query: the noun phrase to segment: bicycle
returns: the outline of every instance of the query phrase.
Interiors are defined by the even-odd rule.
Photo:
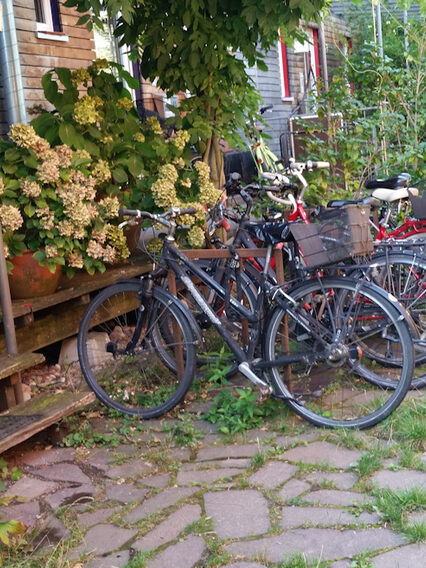
[[[225,301],[227,291],[174,245],[175,219],[183,210],[174,209],[160,215],[133,210],[123,210],[120,214],[140,216],[165,225],[168,234],[164,240],[159,269],[139,280],[124,281],[105,289],[89,305],[82,319],[78,337],[78,350],[82,371],[90,387],[103,403],[122,412],[148,418],[162,415],[180,402],[191,385],[196,365],[195,346],[197,342],[186,307],[155,282],[162,281],[168,272],[180,280],[234,355],[240,372],[264,393],[284,401],[300,416],[316,425],[330,427],[367,428],[384,419],[401,403],[409,386],[413,370],[414,358],[410,329],[389,295],[370,283],[337,277],[322,279],[318,273],[304,283],[293,286],[270,286],[266,276],[276,238],[264,225],[264,238],[267,243],[266,260],[256,301],[256,310],[252,312],[233,298],[228,298],[234,313],[250,322],[250,338],[243,349],[234,339],[198,290],[190,276],[195,276]],[[384,365],[363,357],[362,350],[368,348],[391,353]],[[90,334],[94,330],[105,335],[99,345],[99,358],[90,348]],[[382,387],[387,377],[397,384],[394,390]],[[106,353],[112,358],[101,362]],[[234,257],[228,261],[230,266],[236,261]],[[369,315],[367,327],[363,317]],[[158,367],[152,372],[153,361]],[[129,370],[137,371],[129,376]]]

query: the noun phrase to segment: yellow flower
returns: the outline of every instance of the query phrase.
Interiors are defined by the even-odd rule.
[[[77,252],[73,252],[68,255],[67,260],[68,263],[70,267],[77,268],[83,268],[84,264],[82,255]]]
[[[74,87],[78,87],[83,84],[83,85],[87,87],[88,81],[90,81],[90,75],[86,68],[79,68],[71,73],[71,81]]]
[[[98,58],[93,61],[93,63],[87,68],[88,72],[92,75],[96,75],[103,69],[107,69],[109,66],[108,61],[105,59]]]
[[[118,99],[116,105],[117,103],[117,107],[124,110],[129,111],[133,108],[133,104],[132,100],[126,97],[121,97],[123,98]]]
[[[4,182],[2,177],[0,177],[0,194],[1,196],[4,192]]]
[[[91,173],[93,177],[99,183],[111,180],[111,172],[109,168],[108,163],[104,160],[99,160],[92,169]]]
[[[97,109],[101,106],[97,96],[93,97],[85,95],[75,103],[74,107],[73,116],[77,123],[84,125],[94,124],[98,122],[103,118]]]
[[[188,240],[189,244],[195,248],[201,248],[204,244],[205,235],[203,230],[202,228],[197,226],[193,226],[188,232]]]
[[[141,143],[145,142],[145,138],[144,134],[140,132],[136,132],[134,135],[134,140]]]
[[[145,122],[146,122],[147,127],[151,129],[155,134],[163,135],[163,131],[161,126],[158,120],[155,116],[152,116],[147,118]]]
[[[24,195],[35,198],[39,196],[41,192],[41,188],[39,184],[35,181],[23,180],[21,183],[21,188]]]
[[[8,135],[17,145],[22,147],[29,148],[36,143],[39,137],[37,135],[33,127],[23,123],[12,125],[8,134]]]

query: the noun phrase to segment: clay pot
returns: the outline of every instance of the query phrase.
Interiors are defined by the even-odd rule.
[[[136,249],[138,245],[142,227],[140,222],[136,222],[138,223],[126,225],[123,231],[125,237],[127,242],[127,247],[132,254]]]
[[[22,255],[14,257],[11,261],[14,267],[9,277],[10,290],[12,299],[22,299],[39,297],[51,294],[55,292],[58,286],[61,268],[58,264],[56,270],[53,274],[47,266],[41,266],[37,260],[33,258],[34,251],[26,250]]]

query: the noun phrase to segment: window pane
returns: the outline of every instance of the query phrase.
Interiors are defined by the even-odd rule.
[[[43,0],[34,0],[35,9],[36,15],[36,21],[42,23],[46,23],[46,19],[44,11]]]

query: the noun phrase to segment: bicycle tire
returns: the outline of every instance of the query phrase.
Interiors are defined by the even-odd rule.
[[[308,360],[311,353],[325,352],[323,359],[315,358],[308,363],[301,362],[291,365],[292,382],[284,376],[278,367],[271,367],[269,374],[274,390],[296,413],[315,425],[331,428],[340,427],[364,429],[373,426],[388,416],[402,401],[408,389],[412,376],[414,360],[413,345],[408,324],[393,305],[386,293],[376,286],[347,278],[331,277],[320,280],[314,279],[305,282],[290,290],[288,294],[295,302],[292,315],[290,309],[279,305],[274,308],[266,328],[264,339],[264,359],[272,362],[282,353],[306,356]],[[376,341],[391,341],[398,351],[399,367],[381,367],[362,356],[362,343]],[[376,324],[376,331],[371,325],[363,336],[363,309],[367,304]],[[387,375],[391,373],[396,384],[395,389],[383,388],[380,373]],[[286,333],[281,331],[285,316],[288,320]],[[388,339],[382,340],[382,333],[387,334]],[[339,339],[339,325],[343,331]]]
[[[103,290],[91,301],[82,318],[78,336],[78,352],[82,372],[88,385],[103,404],[125,414],[138,416],[144,419],[156,418],[169,411],[182,401],[191,385],[195,371],[196,355],[195,336],[185,309],[170,293],[160,287],[153,287],[152,298],[141,295],[141,282],[136,280],[119,282]],[[172,331],[173,343],[164,334],[165,325]],[[159,337],[163,341],[161,353],[158,347]],[[154,329],[158,340],[153,342]],[[164,355],[165,351],[169,357],[166,362]],[[129,347],[132,340],[136,344]],[[170,362],[176,357],[174,365]]]
[[[424,346],[420,343],[415,343],[415,362],[416,366],[410,388],[417,389],[426,386],[426,369],[421,368],[426,364],[426,257],[407,251],[402,252],[392,251],[384,254],[375,254],[372,258],[371,268],[367,270],[367,277],[374,283],[393,295],[400,303],[410,316],[413,327],[412,334],[416,340],[425,340]],[[355,270],[350,276],[356,278],[362,277],[362,272]]]

